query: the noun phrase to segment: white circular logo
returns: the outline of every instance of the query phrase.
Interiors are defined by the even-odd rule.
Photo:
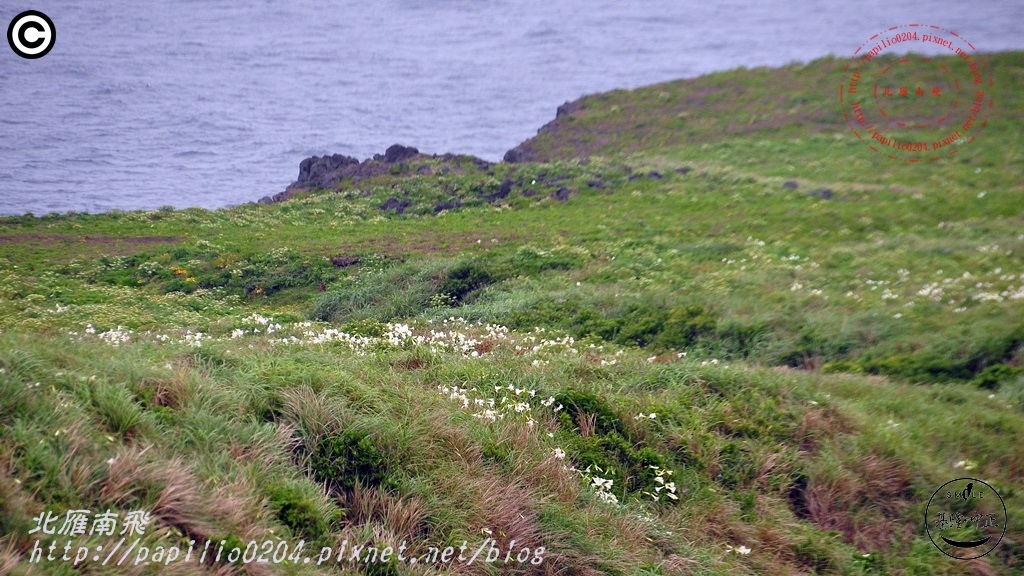
[[[19,14],[11,21],[7,33],[8,42],[14,52],[25,59],[36,59],[45,56],[53,47],[56,34],[55,27],[52,20],[41,12],[30,10]]]

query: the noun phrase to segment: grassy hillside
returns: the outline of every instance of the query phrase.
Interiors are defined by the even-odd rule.
[[[1024,205],[1021,201],[1024,53],[989,54],[999,103],[981,137],[952,158],[924,164],[898,163],[870,150],[849,131],[832,97],[842,63],[831,58],[781,69],[744,70],[583,98],[516,151],[519,162],[490,165],[467,157],[414,157],[370,178],[299,194],[287,202],[210,211],[189,209],[0,218],[0,573],[27,574],[332,574],[1024,574],[1024,450]],[[925,507],[938,486],[961,475],[982,479],[1000,491],[1010,521],[993,553],[971,562],[949,558],[933,546],[925,530]],[[151,522],[124,563],[116,565],[133,538],[104,566],[121,535],[50,535],[34,530],[49,510],[57,531],[72,510],[119,514],[146,510]],[[250,555],[268,562],[227,562],[230,551],[253,543]],[[380,562],[379,553],[405,542],[404,561]]]

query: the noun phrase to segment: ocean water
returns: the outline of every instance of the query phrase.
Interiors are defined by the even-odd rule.
[[[466,152],[494,162],[553,118],[557,105],[585,94],[643,85],[720,70],[808,61],[827,54],[847,56],[871,35],[891,26],[913,23],[938,24],[962,34],[981,52],[1024,48],[1024,1],[1006,0],[973,3],[913,0],[897,4],[875,0],[854,3],[655,0],[381,0],[377,2],[180,0],[150,3],[125,0],[40,0],[23,5],[0,5],[0,24],[5,26],[17,13],[30,8],[49,14],[58,30],[54,49],[42,59],[24,60],[0,44],[0,214],[198,206],[214,208],[248,202],[283,190],[296,176],[299,162],[309,155],[337,153],[366,158],[394,143],[416,146],[425,153]]]

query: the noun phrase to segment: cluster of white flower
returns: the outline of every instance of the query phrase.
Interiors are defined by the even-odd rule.
[[[572,354],[578,354],[575,337],[569,336],[564,336],[560,338],[550,339],[536,336],[545,332],[544,328],[539,328],[535,327],[533,333],[522,337],[522,344],[514,346],[517,353],[531,354],[540,354],[544,352],[562,352]]]
[[[383,335],[383,339],[395,347],[401,347],[410,340],[419,340],[418,344],[426,340],[422,337],[416,339],[412,330],[408,325],[399,323],[387,324],[387,329]]]
[[[961,460],[954,464],[953,468],[962,468],[966,471],[972,470],[977,467],[977,463],[971,460]]]
[[[672,481],[667,481],[666,477],[671,476],[673,472],[668,469],[663,469],[654,465],[648,467],[654,471],[656,485],[653,492],[646,491],[642,492],[656,501],[660,501],[663,496],[673,501],[678,500],[676,484]]]
[[[578,472],[584,479],[594,490],[599,500],[607,504],[618,504],[619,500],[611,491],[613,487],[614,480],[599,476],[594,472],[603,474],[608,472],[597,466],[592,465],[581,471],[574,468],[569,468]]]
[[[189,329],[183,335],[182,340],[185,344],[197,347],[201,347],[203,343],[204,339],[209,337],[205,333],[196,331]]]
[[[726,553],[733,552],[742,555],[749,555],[752,549],[741,544],[738,548],[734,548],[731,546],[727,546]]]
[[[880,280],[878,281],[870,279],[867,279],[863,282],[871,287],[871,290],[875,290],[879,287],[884,286],[891,283],[890,281]]]
[[[134,332],[131,330],[127,330],[122,326],[118,326],[117,328],[99,333],[97,337],[107,343],[115,347],[117,347],[124,343],[130,342]],[[86,331],[91,334],[95,333],[95,331],[90,324]],[[94,331],[89,332],[89,328]]]
[[[290,339],[284,339],[278,340],[279,343],[290,344],[296,343],[301,344],[323,344],[337,342],[346,344],[349,348],[358,353],[364,353],[374,345],[375,339],[369,337],[357,336],[332,328],[326,328],[321,331],[313,330],[307,330],[301,333],[301,339],[294,340]]]
[[[274,343],[293,344],[323,344],[333,342],[340,342],[346,344],[354,351],[361,354],[378,347],[404,348],[422,346],[430,348],[431,352],[456,352],[467,358],[479,357],[487,353],[498,341],[508,340],[508,329],[502,326],[476,324],[471,326],[462,319],[450,318],[443,322],[444,326],[457,325],[468,327],[464,330],[446,330],[428,329],[419,334],[411,326],[401,323],[385,323],[382,336],[376,337],[354,335],[337,329],[326,327],[311,329],[313,322],[302,322],[291,325],[295,328],[305,329],[301,334],[301,338],[292,337],[279,339]],[[476,335],[468,335],[468,331],[474,331]]]
[[[241,323],[246,326],[250,327],[250,333],[260,335],[261,331],[267,334],[273,334],[284,329],[280,323],[276,323],[270,318],[254,313],[247,317],[241,319]],[[239,337],[247,332],[243,329],[234,329],[232,337],[237,337],[233,334],[240,331]],[[260,326],[264,327],[261,330]]]
[[[929,299],[935,302],[941,302],[943,295],[943,289],[939,282],[934,282],[927,284],[917,292],[918,295]]]
[[[439,393],[451,400],[459,403],[464,410],[468,410],[474,417],[491,422],[495,422],[506,417],[517,417],[532,427],[536,424],[531,411],[531,403],[536,401],[536,389],[519,388],[512,385],[495,387],[493,396],[483,394],[477,387],[470,389],[453,385],[449,386],[441,384],[437,388]],[[537,402],[542,406],[546,408],[551,406],[555,401],[554,396]],[[556,413],[564,407],[560,404],[553,409]]]
[[[553,405],[556,399],[552,396],[548,396],[550,397],[544,400],[541,400],[540,404],[544,407],[549,407]],[[564,407],[560,404],[554,408],[554,411],[559,411]]]
[[[911,307],[916,303],[915,297],[931,302],[955,306],[953,312],[963,312],[968,309],[963,304],[968,301],[981,302],[1001,302],[1024,299],[1024,282],[1019,286],[1015,285],[1014,280],[1024,280],[1024,274],[1005,274],[1000,266],[988,273],[972,274],[969,270],[958,275],[942,277],[940,280],[928,281],[912,292],[912,297],[904,306]],[[911,280],[910,272],[905,269],[898,269],[895,284],[907,283]],[[882,301],[897,300],[901,297],[890,288],[884,288],[881,297]],[[894,283],[892,281],[867,279],[865,283],[875,290],[880,286]],[[984,247],[978,249],[985,253],[999,246]],[[943,270],[938,270],[934,273],[940,277],[944,275]],[[850,291],[846,295],[861,300]]]
[[[1005,300],[1013,300],[1024,299],[1024,285],[1018,288],[1011,286],[1007,289],[999,292],[979,292],[972,295],[970,299],[981,302],[1002,302]],[[993,284],[977,284],[975,288],[991,288]]]
[[[163,267],[159,262],[153,261],[147,261],[139,266],[139,270],[149,276],[152,276],[158,273]]]
[[[398,322],[381,324],[379,335],[368,336],[353,334],[324,323],[307,321],[284,323],[267,316],[255,313],[239,319],[225,331],[215,330],[212,334],[192,328],[183,328],[159,332],[148,331],[137,333],[120,327],[101,333],[91,324],[85,327],[84,336],[72,331],[67,333],[75,337],[96,336],[113,345],[120,345],[135,340],[194,346],[215,342],[247,343],[251,349],[259,343],[273,345],[318,345],[341,344],[358,355],[365,355],[382,349],[410,349],[421,348],[432,354],[454,353],[466,358],[482,358],[496,351],[505,350],[524,357],[534,367],[545,367],[558,357],[584,358],[602,366],[616,366],[625,352],[622,348],[613,353],[604,346],[591,343],[585,347],[571,335],[557,336],[547,334],[543,328],[536,328],[527,335],[512,335],[506,326],[467,321],[453,316],[436,325],[417,326]],[[676,352],[673,359],[686,359],[686,352]],[[672,356],[649,357],[652,363]],[[710,364],[718,364],[718,360],[710,360]]]
[[[456,352],[466,357],[478,357],[486,353],[487,349],[495,343],[509,339],[507,327],[489,324],[485,325],[476,324],[473,328],[480,333],[475,337],[467,335],[461,330],[429,330],[424,337],[416,340],[415,344],[427,344],[434,348]],[[445,323],[456,323],[459,319],[449,318]]]

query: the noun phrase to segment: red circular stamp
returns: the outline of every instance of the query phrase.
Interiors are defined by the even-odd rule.
[[[844,68],[839,93],[844,118],[857,137],[873,150],[896,160],[912,162],[935,161],[953,155],[975,140],[986,125],[994,104],[993,93],[994,84],[989,66],[966,39],[951,30],[932,25],[910,24],[890,28],[871,37],[858,48]],[[925,46],[945,48],[956,59],[927,57],[913,54]]]

